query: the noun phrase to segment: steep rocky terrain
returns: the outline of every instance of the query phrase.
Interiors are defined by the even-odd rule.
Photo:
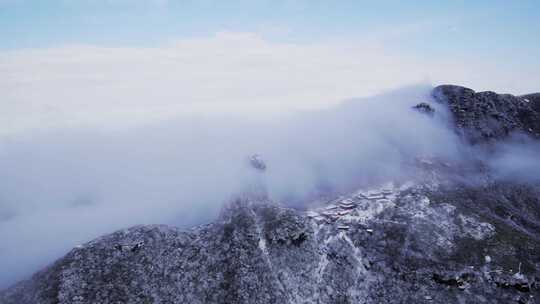
[[[406,166],[417,174],[411,180],[394,180],[382,185],[363,187],[344,193],[309,210],[295,210],[269,200],[263,195],[245,195],[229,203],[215,222],[185,231],[169,226],[139,226],[116,232],[75,248],[51,266],[37,273],[30,279],[0,293],[0,303],[305,303],[540,303],[540,184],[496,180],[481,162],[467,163],[429,158],[418,158]],[[531,96],[518,97],[487,92],[477,93],[469,89],[455,86],[441,86],[434,89],[432,101],[448,105],[457,131],[464,141],[477,145],[492,144],[518,131],[536,139],[540,133],[540,115]],[[431,116],[435,110],[428,102],[416,108]]]
[[[526,102],[530,102],[531,104],[531,106],[535,111],[540,112],[540,93],[532,93],[534,94],[530,94],[521,96]]]
[[[514,132],[521,132],[536,138],[540,138],[540,114],[538,102],[538,94],[532,94],[522,97],[518,97],[507,94],[498,94],[490,91],[482,92],[476,92],[468,88],[450,85],[443,85],[434,89],[433,94],[435,98],[439,101],[447,104],[452,112],[457,130],[462,133],[471,143],[476,143],[494,140],[498,140]]]

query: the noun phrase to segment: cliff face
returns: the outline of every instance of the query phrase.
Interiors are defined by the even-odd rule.
[[[532,94],[520,97],[507,94],[498,94],[490,91],[482,92],[476,92],[468,88],[451,85],[444,85],[436,87],[433,91],[433,95],[437,101],[447,104],[453,116],[457,130],[467,137],[471,143],[476,143],[500,139],[514,132],[521,132],[535,138],[540,139],[540,103],[538,94]]]
[[[105,236],[74,249],[51,266],[0,294],[0,303],[299,303],[540,303],[540,185],[495,180],[477,164],[460,164],[434,159],[419,159],[410,168],[419,171],[415,179],[390,182],[377,187],[361,188],[341,195],[317,208],[305,211],[290,209],[261,197],[250,196],[233,201],[224,208],[221,216],[213,223],[184,231],[169,226],[138,226]],[[519,130],[534,136],[538,133],[538,112],[520,97],[482,93],[455,86],[440,86],[433,91],[437,101],[448,104],[458,130],[469,142],[482,143],[499,139]],[[474,182],[461,178],[466,170],[476,172]]]
[[[530,94],[521,96],[526,102],[531,103],[531,106],[535,111],[540,112],[540,93],[532,93],[534,94]]]

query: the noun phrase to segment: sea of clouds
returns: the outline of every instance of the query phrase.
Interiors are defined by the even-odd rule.
[[[419,156],[459,160],[467,151],[451,129],[449,118],[443,106],[431,101],[431,85],[404,85],[421,82],[428,67],[419,67],[416,62],[393,56],[376,48],[359,45],[348,46],[275,44],[252,35],[228,33],[208,39],[183,40],[167,48],[132,49],[77,46],[35,50],[4,51],[0,55],[0,94],[2,127],[0,133],[0,289],[24,278],[60,257],[78,244],[86,242],[100,235],[137,224],[168,224],[184,227],[211,221],[228,199],[250,187],[254,180],[263,185],[273,200],[297,207],[322,190],[339,190],[412,174],[403,164]],[[525,177],[538,178],[533,165],[538,145],[519,145],[508,143],[499,148],[490,162],[500,178]],[[263,174],[250,168],[247,158],[254,153],[260,154],[268,168]],[[437,114],[433,116],[411,110],[418,102],[431,102]],[[456,77],[463,74],[449,68],[445,72]]]

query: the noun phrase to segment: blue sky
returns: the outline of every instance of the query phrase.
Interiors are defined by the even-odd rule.
[[[346,39],[381,32],[403,32],[395,37],[395,43],[405,51],[424,52],[429,55],[454,53],[489,52],[504,54],[515,52],[532,57],[540,50],[540,25],[537,18],[540,2],[536,1],[301,1],[267,1],[259,0],[249,1],[115,0],[0,0],[0,48],[28,48],[80,43],[113,46],[153,46],[180,38],[207,35],[220,31],[258,32],[272,39],[294,41],[311,41],[338,37]]]
[[[13,129],[44,125],[44,120],[54,125],[84,121],[103,125],[104,111],[110,114],[109,121],[115,123],[167,117],[180,112],[258,110],[287,111],[331,105],[346,99],[377,94],[389,89],[415,84],[454,83],[477,89],[522,94],[540,90],[540,26],[538,22],[540,1],[356,1],[254,0],[250,1],[172,0],[0,0],[0,87],[2,108],[0,119]]]

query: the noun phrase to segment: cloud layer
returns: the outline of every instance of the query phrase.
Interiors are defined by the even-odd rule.
[[[6,138],[2,141],[0,153],[1,180],[0,197],[0,255],[0,286],[4,286],[36,270],[60,256],[78,243],[87,241],[99,235],[132,225],[148,223],[166,223],[184,227],[210,220],[218,213],[223,202],[233,195],[254,186],[264,186],[272,198],[287,204],[296,204],[324,190],[341,189],[406,175],[401,165],[419,154],[449,158],[457,155],[458,149],[454,134],[447,128],[443,117],[435,119],[411,110],[410,106],[429,98],[430,87],[420,86],[400,90],[371,98],[352,101],[329,109],[284,115],[270,119],[236,114],[202,115],[184,115],[174,119],[121,130],[86,128],[62,128]],[[260,153],[269,166],[264,175],[254,171],[247,165],[247,157],[254,153]]]
[[[0,288],[24,277],[64,254],[75,245],[111,231],[136,224],[163,223],[185,226],[206,221],[215,216],[226,199],[255,183],[264,184],[272,198],[288,203],[301,201],[323,189],[343,188],[407,174],[401,166],[412,157],[423,155],[451,158],[459,154],[459,144],[442,117],[431,118],[409,110],[412,105],[429,99],[430,85],[416,86],[376,95],[388,88],[429,81],[468,82],[475,88],[491,85],[492,89],[504,84],[512,75],[475,65],[441,61],[436,64],[400,55],[372,41],[364,43],[343,42],[303,45],[270,42],[252,34],[222,33],[213,37],[178,41],[160,48],[112,48],[77,46],[0,52],[0,119],[3,123],[0,137]],[[262,176],[249,169],[245,157],[259,152],[268,163],[269,170]],[[341,103],[345,98],[375,96]]]
[[[479,89],[502,90],[520,94],[540,81],[524,69],[514,70],[495,70],[494,64],[480,60],[466,61],[449,58],[430,59],[408,56],[382,43],[369,38],[352,41],[333,41],[317,44],[278,43],[266,40],[255,34],[222,32],[210,37],[179,40],[164,46],[153,48],[114,48],[87,46],[68,46],[43,49],[32,49],[0,52],[0,85],[2,110],[0,116],[4,126],[0,132],[4,134],[23,130],[85,125],[102,126],[129,126],[166,119],[184,113],[251,113],[256,112],[281,113],[293,110],[326,107],[348,98],[374,95],[388,89],[416,83],[443,82],[463,84]]]

